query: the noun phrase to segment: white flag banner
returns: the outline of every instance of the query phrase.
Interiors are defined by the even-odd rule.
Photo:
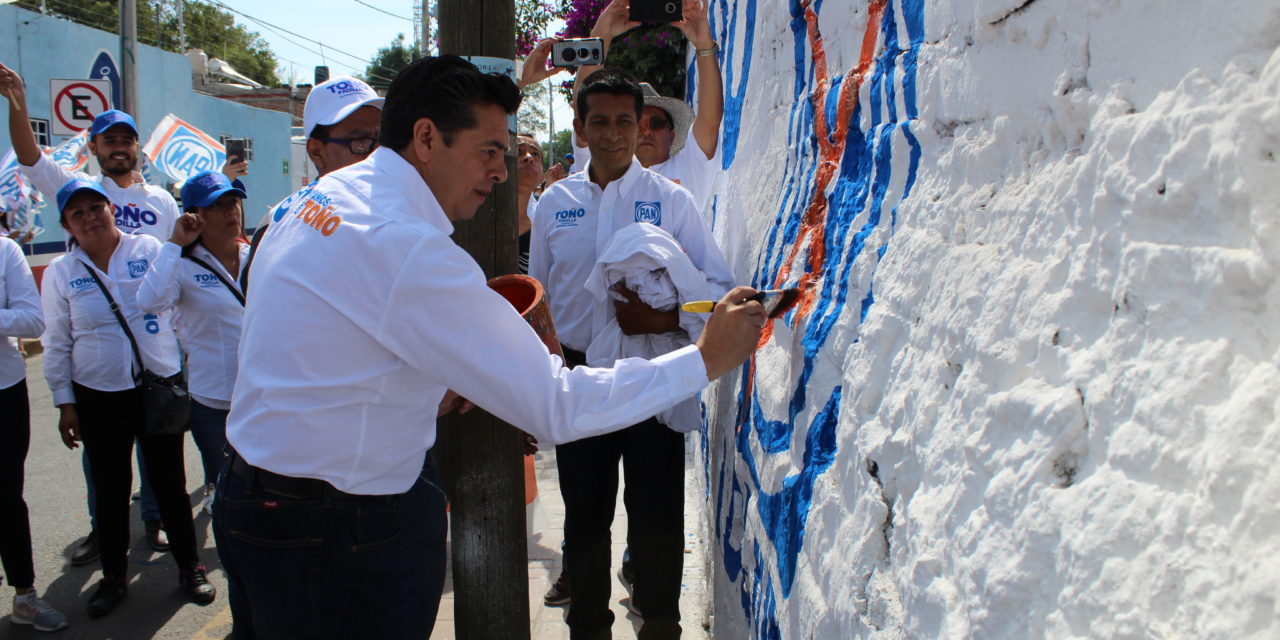
[[[87,129],[64,142],[49,153],[55,163],[72,171],[83,171],[88,164],[89,152],[87,145],[88,139]]]
[[[143,150],[150,159],[153,166],[177,182],[183,183],[194,174],[204,170],[220,170],[226,159],[224,146],[197,128],[169,113],[164,117],[151,134]]]
[[[21,174],[15,152],[11,149],[0,161],[0,209],[6,217],[6,225],[12,231],[41,231],[36,229],[36,211],[44,202],[39,193]]]

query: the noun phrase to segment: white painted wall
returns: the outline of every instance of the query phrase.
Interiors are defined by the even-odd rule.
[[[716,232],[739,275],[762,286],[791,285],[813,268],[813,306],[778,323],[748,375],[723,381],[705,394],[710,430],[703,443],[717,638],[1280,638],[1280,234],[1280,3],[1270,0],[1207,3],[1184,0],[887,0],[826,0],[811,10],[827,56],[817,57],[798,2],[714,0],[712,22],[722,44],[730,110],[725,133],[726,169],[713,207]],[[841,141],[806,108],[826,77],[854,84],[865,40],[872,57],[848,106],[849,136]],[[830,141],[832,180],[823,181],[819,139]],[[825,231],[825,257],[811,260],[810,239]]]

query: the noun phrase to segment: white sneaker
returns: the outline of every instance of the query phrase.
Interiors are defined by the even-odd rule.
[[[201,507],[204,512],[210,515],[213,515],[213,508],[215,489],[215,484],[207,484],[204,488],[204,496]]]
[[[26,595],[15,595],[13,602],[13,611],[10,618],[14,624],[31,625],[38,631],[57,631],[67,626],[66,616],[53,608],[39,597],[37,591],[33,588]]]

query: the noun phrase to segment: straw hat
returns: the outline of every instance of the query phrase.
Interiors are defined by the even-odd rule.
[[[684,147],[688,133],[694,119],[693,110],[682,100],[662,96],[648,83],[641,82],[639,85],[642,91],[644,105],[660,108],[670,116],[675,132],[675,137],[669,155],[674,156]]]

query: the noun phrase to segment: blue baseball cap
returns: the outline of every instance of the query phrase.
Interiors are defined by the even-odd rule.
[[[104,132],[112,126],[121,125],[127,125],[137,137],[139,134],[135,120],[128,114],[119,110],[108,110],[97,115],[94,119],[89,131],[89,137],[90,139]]]
[[[59,212],[61,213],[71,199],[78,194],[86,191],[95,193],[110,201],[109,197],[98,182],[84,179],[73,179],[62,186],[58,191],[56,197]]]
[[[180,193],[184,209],[189,210],[194,207],[207,207],[213,205],[222,196],[228,193],[232,193],[243,199],[247,198],[245,191],[232,184],[229,178],[220,172],[205,170],[194,175],[185,182]]]

